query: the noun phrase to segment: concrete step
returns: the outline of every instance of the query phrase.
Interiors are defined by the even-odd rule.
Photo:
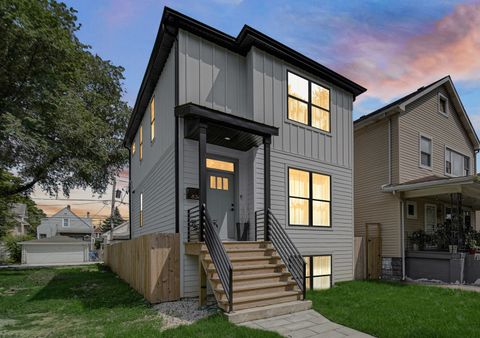
[[[299,312],[308,310],[311,308],[312,304],[310,300],[303,300],[301,301],[295,301],[269,305],[257,307],[234,311],[229,313],[225,313],[225,315],[229,321],[236,324],[254,320],[264,319]]]
[[[251,296],[233,297],[233,311],[256,307],[282,303],[293,301],[301,300],[303,294],[299,291],[282,291],[282,292],[263,294]],[[219,306],[226,311],[228,310],[228,302],[225,298],[225,300],[218,300]]]

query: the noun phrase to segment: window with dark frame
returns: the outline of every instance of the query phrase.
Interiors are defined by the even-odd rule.
[[[426,167],[431,168],[432,164],[431,156],[432,152],[432,140],[424,136],[420,136],[420,147],[421,157],[420,162],[422,166]]]
[[[332,283],[332,255],[322,255],[320,256],[304,256],[306,264],[306,286],[307,290],[312,290],[327,289],[331,287]]]
[[[291,72],[287,72],[288,82],[288,119],[319,129],[326,132],[331,132],[330,113],[330,90],[314,82],[308,80]]]
[[[447,99],[445,97],[441,96],[439,96],[439,109],[440,113],[447,115],[445,114],[449,113],[447,111]]]
[[[328,175],[293,168],[289,168],[288,172],[289,196],[289,226],[295,226],[331,227],[331,177]]]

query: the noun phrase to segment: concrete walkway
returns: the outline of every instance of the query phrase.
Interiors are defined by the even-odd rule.
[[[238,325],[248,326],[247,327],[265,330],[274,331],[286,337],[297,338],[313,337],[332,338],[351,337],[360,338],[373,337],[369,335],[346,327],[332,322],[314,310],[307,310],[301,312],[265,319],[246,322]]]

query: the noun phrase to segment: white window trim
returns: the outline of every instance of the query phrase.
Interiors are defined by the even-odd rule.
[[[472,171],[472,157],[469,156],[464,154],[464,153],[459,151],[453,147],[451,147],[447,145],[445,145],[444,148],[444,175],[448,177],[463,177],[463,174],[462,176],[458,176],[451,174],[447,173],[446,169],[446,154],[447,150],[453,151],[454,152],[462,156],[467,157],[469,158],[469,162],[470,166],[469,170],[470,172],[469,176],[471,175]],[[462,165],[463,171],[465,170],[464,166],[464,162]]]
[[[406,215],[407,219],[417,219],[418,212],[417,211],[417,202],[415,201],[406,201]],[[414,209],[414,215],[409,215],[408,213],[408,209],[409,205],[413,205]]]
[[[62,218],[62,227],[70,227],[70,219],[68,218]],[[67,226],[65,226],[64,220],[67,220]]]
[[[425,203],[424,206],[424,229],[425,233],[429,234],[431,233],[427,231],[427,216],[426,218],[427,212],[426,213],[427,207],[434,207],[435,209],[435,227],[438,223],[438,216],[437,212],[438,212],[436,204],[429,203]]]
[[[419,167],[424,169],[431,170],[432,170],[433,164],[433,138],[427,134],[419,133],[418,142],[418,146],[419,154],[418,152],[419,163]],[[427,166],[422,164],[421,152],[421,141],[422,137],[430,140],[431,147],[430,152],[431,150],[430,157],[430,166]]]
[[[449,102],[448,98],[444,95],[440,93],[438,93],[437,106],[438,109],[437,109],[440,114],[446,117],[450,116],[449,115]],[[441,99],[445,100],[446,104],[445,106],[446,110],[447,111],[443,112],[440,110],[441,105],[440,102]]]

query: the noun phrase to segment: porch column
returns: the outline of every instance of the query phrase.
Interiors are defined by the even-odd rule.
[[[270,166],[270,154],[271,136],[267,136],[263,138],[264,150],[264,211],[264,218],[265,216],[264,225],[264,240],[267,241],[269,240],[268,228],[269,220],[269,211],[271,204],[271,192],[270,177],[271,173]]]
[[[207,180],[206,175],[206,155],[207,133],[207,125],[199,123],[199,146],[198,150],[199,160],[199,204],[200,226],[200,231],[199,238],[200,242],[204,242],[204,216],[203,205],[206,204],[207,185],[206,184]]]
[[[456,193],[455,195],[457,214],[457,220],[459,235],[459,241],[457,244],[462,247],[465,243],[465,222],[462,207],[462,194],[460,193]]]

